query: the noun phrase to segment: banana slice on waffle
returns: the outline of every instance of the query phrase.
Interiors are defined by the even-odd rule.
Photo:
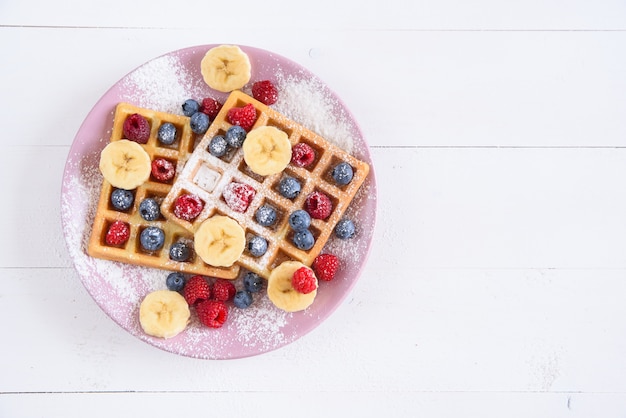
[[[264,176],[280,173],[285,169],[291,160],[292,153],[291,146],[287,133],[273,126],[261,126],[249,132],[243,145],[244,160],[251,170],[257,174]]]
[[[138,143],[124,139],[118,141],[110,142],[102,151],[100,157],[99,167],[104,177],[109,183],[115,187],[128,190],[134,189],[148,180],[151,172],[151,160],[149,154]]]
[[[229,267],[239,259],[245,248],[246,242],[245,233],[242,227],[233,219],[229,217],[220,215],[216,215],[203,222],[195,233],[194,238],[194,244],[196,252],[207,264],[217,267]]]

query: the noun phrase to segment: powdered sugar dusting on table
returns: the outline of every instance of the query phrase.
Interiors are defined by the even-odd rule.
[[[67,161],[63,184],[61,212],[67,246],[76,269],[89,293],[110,317],[133,335],[159,348],[191,357],[206,358],[230,358],[263,353],[288,344],[299,337],[298,325],[302,318],[312,322],[324,316],[323,309],[313,306],[304,312],[288,313],[275,307],[264,292],[254,295],[254,303],[250,308],[242,310],[231,307],[227,323],[219,330],[210,329],[201,325],[195,315],[184,332],[169,340],[157,339],[143,334],[138,319],[138,307],[144,296],[151,291],[165,288],[166,271],[141,267],[92,258],[86,252],[103,178],[98,169],[99,152],[108,141],[109,132],[89,132],[81,136],[80,130]],[[358,157],[363,158],[365,147],[352,120],[320,81],[301,74],[285,74],[281,65],[275,65],[279,101],[272,107]],[[211,96],[206,85],[186,64],[184,55],[170,54],[151,61],[135,70],[120,81],[117,101],[126,101],[142,107],[179,114],[185,99]],[[350,217],[363,219],[353,240],[329,240],[326,250],[334,252],[347,261],[341,269],[345,271],[358,271],[368,250],[373,231],[374,219],[371,213],[361,214],[362,207],[377,197],[371,192],[369,178],[364,184],[345,214]],[[339,280],[344,283],[326,282],[321,284],[318,299],[322,305],[335,293],[350,286],[345,284],[353,281],[354,277],[346,276]],[[111,114],[90,114],[89,118],[101,120]],[[242,288],[241,277],[235,283],[238,288]]]

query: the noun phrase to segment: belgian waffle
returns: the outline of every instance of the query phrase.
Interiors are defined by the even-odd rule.
[[[196,231],[203,221],[217,214],[232,217],[244,228],[247,239],[255,235],[265,238],[269,247],[263,256],[255,257],[246,249],[235,264],[258,274],[267,279],[271,271],[284,261],[295,260],[310,266],[321,251],[369,172],[369,165],[357,159],[315,133],[240,91],[233,91],[205,135],[198,144],[164,200],[160,210],[166,218],[192,233]],[[227,115],[229,109],[242,107],[251,103],[256,110],[257,118],[252,129],[262,126],[273,126],[287,133],[292,147],[299,142],[305,142],[314,149],[316,156],[314,162],[305,168],[289,164],[283,172],[268,176],[261,176],[253,172],[244,161],[242,148],[232,149],[224,156],[219,158],[209,154],[208,145],[215,135],[224,135],[230,126]],[[315,238],[315,245],[308,251],[297,248],[292,241],[294,233],[288,223],[289,215],[295,210],[304,209],[306,196],[315,191],[320,191],[329,196],[333,206],[332,214],[324,220],[313,219],[309,229]],[[246,211],[241,214],[230,209],[223,197],[224,188],[232,182],[245,183],[252,187],[256,192]],[[174,201],[183,194],[194,194],[205,203],[202,212],[191,222],[177,218],[174,212]],[[302,186],[299,195],[293,200],[284,197],[276,190],[280,180],[287,175],[298,179]],[[352,181],[344,186],[337,186],[331,175],[333,167],[341,162],[346,162],[352,166],[354,173]],[[270,204],[277,212],[277,221],[270,227],[261,226],[255,219],[255,211],[264,204]]]
[[[110,202],[111,193],[116,189],[104,179],[103,182],[87,251],[93,257],[128,263],[136,265],[202,275],[225,278],[234,278],[238,275],[239,267],[219,268],[208,265],[192,252],[191,258],[185,262],[173,261],[169,256],[169,249],[172,244],[183,240],[193,246],[193,234],[186,229],[162,216],[154,221],[145,221],[139,213],[139,205],[144,198],[152,198],[161,202],[170,189],[176,177],[168,182],[161,182],[151,176],[144,184],[133,190],[134,200],[132,207],[126,211],[117,210]],[[147,119],[151,127],[151,133],[148,142],[142,145],[152,159],[159,157],[165,158],[176,165],[176,173],[179,173],[192,152],[197,139],[191,130],[188,117],[141,108],[125,103],[119,103],[116,108],[110,141],[116,141],[124,138],[123,125],[128,116],[137,113]],[[151,252],[146,250],[140,245],[139,238],[141,231],[148,226],[160,227],[165,233],[165,242],[160,250]],[[108,245],[105,241],[105,236],[110,225],[117,219],[130,224],[130,239],[122,246]],[[167,121],[176,127],[177,137],[172,145],[161,144],[157,139],[158,128]]]

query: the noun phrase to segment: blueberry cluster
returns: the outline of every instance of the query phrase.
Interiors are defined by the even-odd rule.
[[[183,115],[190,117],[190,125],[192,132],[200,135],[205,133],[208,129],[210,124],[209,116],[201,111],[200,103],[193,99],[187,99],[182,105]]]
[[[240,126],[234,125],[228,129],[224,135],[217,135],[212,138],[208,146],[208,152],[212,155],[219,158],[225,156],[230,149],[240,148],[243,144],[248,133]]]
[[[292,239],[297,248],[307,251],[314,247],[315,239],[309,228],[311,224],[311,216],[304,210],[300,209],[291,213],[288,220],[290,227],[295,231]]]
[[[264,280],[257,274],[252,272],[246,272],[243,278],[243,282],[244,288],[236,292],[233,301],[234,305],[239,308],[244,309],[248,307],[252,304],[253,300],[252,294],[260,292],[263,288],[264,284]]]

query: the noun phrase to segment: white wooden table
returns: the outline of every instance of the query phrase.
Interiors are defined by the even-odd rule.
[[[109,1],[88,3],[33,0],[0,2],[0,101],[2,108],[0,175],[3,183],[0,309],[3,338],[0,350],[0,417],[75,417],[186,414],[229,416],[338,416],[341,410],[348,416],[619,417],[626,416],[626,54],[626,3],[622,1],[390,1],[341,4],[324,0],[300,7],[292,2]],[[327,83],[351,108],[371,147],[378,183],[378,222],[371,255],[361,279],[341,307],[316,330],[280,350],[241,360],[201,361],[163,352],[129,335],[102,312],[85,290],[67,254],[60,221],[61,176],[70,145],[83,119],[100,96],[125,74],[150,59],[178,48],[207,43],[241,43],[273,51],[305,66]]]

